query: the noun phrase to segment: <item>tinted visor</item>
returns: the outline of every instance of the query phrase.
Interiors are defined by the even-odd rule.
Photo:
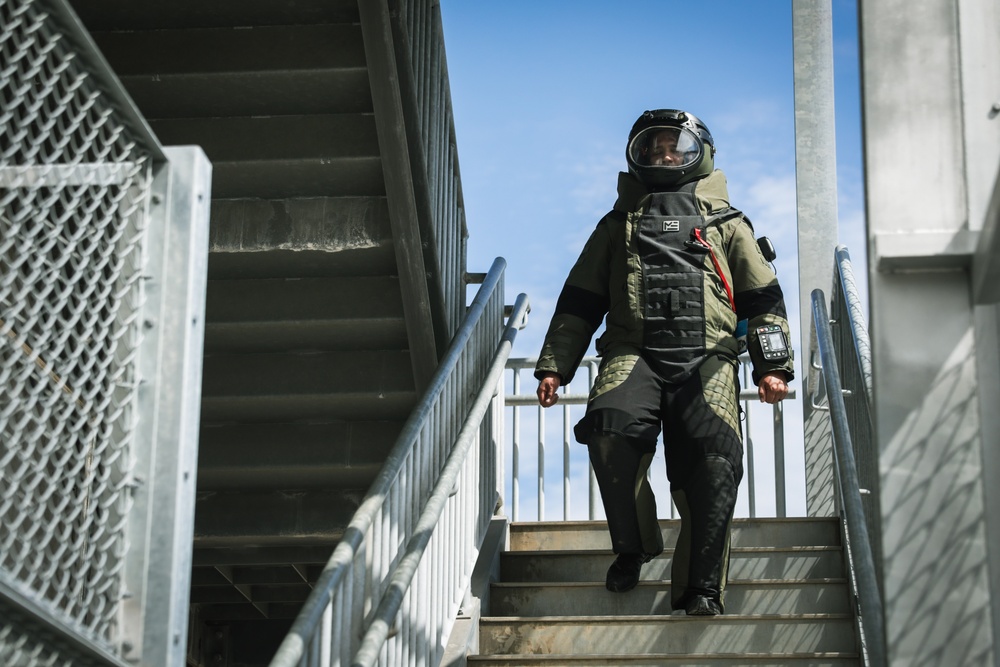
[[[655,126],[644,129],[635,136],[628,147],[628,158],[634,164],[640,167],[660,167],[684,169],[696,164],[702,156],[702,143],[698,137],[687,128]]]

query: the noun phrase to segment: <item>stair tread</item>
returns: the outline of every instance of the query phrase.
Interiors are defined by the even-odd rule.
[[[752,585],[756,586],[769,585],[833,584],[842,584],[847,583],[847,579],[842,577],[834,578],[780,579],[728,579],[728,585],[733,586]],[[602,581],[544,581],[522,582],[495,582],[490,585],[496,588],[528,588],[545,586],[550,587],[587,587],[604,586],[606,582]],[[665,586],[670,584],[670,579],[639,581],[638,586],[650,587],[655,586]]]
[[[574,528],[582,526],[588,527],[607,526],[607,520],[552,520],[550,521],[514,521],[509,524],[511,530],[528,529],[552,530],[554,528],[570,527]],[[737,517],[733,519],[733,524],[800,523],[824,523],[835,522],[840,519],[832,517]],[[681,520],[676,518],[659,519],[658,523],[662,525],[675,524],[679,525]]]
[[[517,654],[492,654],[470,655],[469,658],[487,659],[501,656],[505,659],[523,659],[528,658],[541,661],[554,661],[564,660],[570,657],[577,660],[584,658],[595,661],[603,659],[640,659],[647,660],[659,658],[670,659],[677,659],[677,654],[662,653],[636,654],[614,653],[589,654],[582,656],[571,654],[542,654],[521,653]],[[773,659],[810,657],[815,658],[856,658],[860,656],[857,652],[823,651],[804,651],[802,652],[746,653],[714,652],[690,653],[683,656],[695,659],[718,658],[739,658],[752,659],[769,658]]]
[[[604,667],[611,665],[635,665],[641,667],[662,667],[669,665],[716,667],[720,665],[761,665],[765,667],[786,667],[792,664],[853,667],[860,664],[860,654],[848,652],[804,652],[800,653],[749,654],[731,653],[694,653],[683,655],[664,653],[638,654],[488,654],[467,656],[467,664],[505,667],[542,665],[579,666],[597,665]]]
[[[852,619],[851,613],[826,613],[778,614],[725,614],[717,616],[688,616],[683,614],[673,615],[592,615],[570,616],[485,616],[480,618],[480,623],[506,624],[515,623],[546,624],[614,623],[629,624],[645,624],[661,622],[690,622],[759,621],[807,621]]]
[[[741,553],[759,553],[763,554],[788,552],[799,553],[824,552],[837,552],[842,551],[842,547],[829,545],[783,546],[739,546],[733,545],[730,550],[730,554]],[[521,551],[513,550],[501,552],[503,557],[527,558],[573,556],[614,555],[613,549],[556,549],[540,551]],[[668,547],[657,557],[669,556],[674,553],[676,549]]]
[[[719,664],[750,665],[820,664],[854,665],[859,664],[861,655],[857,652],[841,651],[746,653],[703,652],[682,655],[667,653],[634,654],[614,653],[590,654],[540,654],[526,653],[467,655],[467,664],[498,665],[601,665],[654,665],[658,667],[665,665],[715,665]]]
[[[806,517],[784,518],[769,517],[752,519],[734,519],[731,529],[733,548],[745,547],[804,546],[837,546],[841,544],[840,526],[837,518],[810,518]],[[601,520],[577,521],[525,522],[511,524],[509,534],[509,552],[543,552],[572,549],[591,550],[608,550],[612,546],[606,520]],[[659,519],[658,525],[666,544],[673,544],[680,529],[680,519]]]

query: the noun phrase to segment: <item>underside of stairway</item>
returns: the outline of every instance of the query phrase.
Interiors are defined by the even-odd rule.
[[[250,0],[151,2],[72,0],[73,7],[163,145],[200,145],[213,165],[209,270],[202,410],[191,598],[190,665],[265,665],[289,627],[393,443],[409,413],[446,337],[437,320],[408,321],[407,279],[390,210],[368,57],[357,0],[301,0],[290,4]],[[409,232],[421,243],[416,221]]]
[[[613,558],[605,522],[520,523],[511,525],[509,550],[501,553],[498,580],[491,585],[478,627],[478,646],[472,645],[466,663],[486,667],[562,665],[724,666],[729,665],[854,667],[861,663],[837,519],[738,519],[734,521],[726,614],[715,617],[689,617],[670,608],[670,568],[672,548],[643,567],[639,585],[628,593],[611,593],[604,588],[604,575]],[[679,527],[677,520],[660,521],[667,546],[674,544]]]

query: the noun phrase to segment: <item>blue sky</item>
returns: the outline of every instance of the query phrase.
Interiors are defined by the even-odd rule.
[[[530,324],[518,337],[513,357],[535,357],[565,277],[594,226],[614,202],[617,171],[625,170],[624,147],[629,127],[644,109],[681,108],[697,115],[710,127],[718,149],[715,165],[727,174],[732,204],[749,215],[758,235],[770,236],[780,257],[775,264],[786,295],[795,340],[798,326],[791,1],[785,0],[616,1],[514,0],[491,4],[469,0],[442,0],[441,7],[468,229],[468,270],[485,271],[497,255],[507,260],[506,287],[508,303],[521,291],[531,298]],[[833,0],[840,240],[850,248],[859,278],[864,279],[864,230],[856,1]],[[787,405],[790,435],[800,428],[801,405]],[[800,466],[801,453],[788,451],[789,467]]]

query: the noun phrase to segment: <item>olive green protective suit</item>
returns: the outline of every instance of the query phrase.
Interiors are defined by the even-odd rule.
[[[615,552],[655,555],[664,549],[653,495],[645,477],[662,427],[671,492],[683,521],[672,566],[671,598],[674,609],[683,608],[693,594],[710,596],[722,606],[728,566],[729,534],[742,468],[742,440],[739,416],[737,322],[748,320],[748,344],[755,384],[768,372],[783,371],[790,382],[793,376],[793,359],[765,360],[755,330],[762,325],[778,325],[790,341],[782,293],[774,272],[757,245],[751,225],[742,213],[730,207],[724,174],[719,169],[700,179],[651,194],[631,174],[620,173],[616,206],[598,224],[569,275],[561,293],[535,369],[538,379],[551,371],[569,383],[602,320],[607,326],[595,345],[602,360],[585,416],[575,429],[577,439],[588,446],[601,490]]]

